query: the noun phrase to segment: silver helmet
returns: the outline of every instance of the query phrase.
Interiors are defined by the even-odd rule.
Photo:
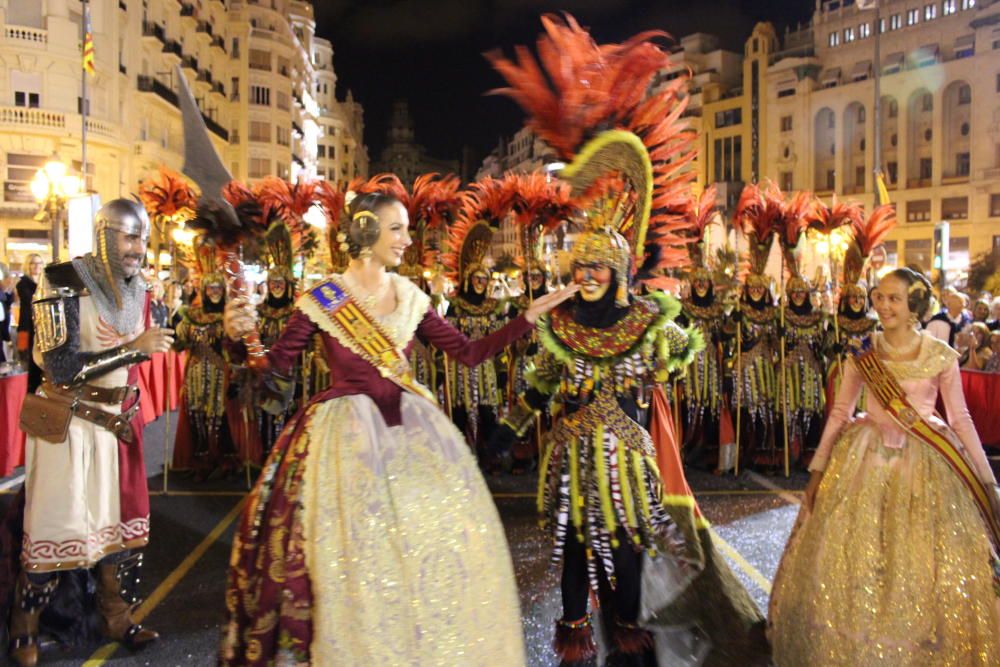
[[[148,241],[150,234],[151,224],[147,213],[143,205],[130,199],[120,198],[107,202],[97,213],[94,220],[94,235],[95,247],[99,247],[101,237],[106,230],[112,230],[121,232],[131,235],[137,235]]]

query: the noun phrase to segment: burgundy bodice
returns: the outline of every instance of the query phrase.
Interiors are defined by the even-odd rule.
[[[270,366],[280,373],[290,373],[296,359],[308,345],[312,335],[320,333],[331,372],[332,383],[329,388],[313,397],[310,402],[316,402],[347,395],[365,394],[375,402],[388,426],[401,425],[400,405],[401,387],[381,376],[374,366],[338,342],[335,338],[324,332],[300,310],[295,310],[278,339],[268,352]],[[430,306],[416,329],[416,335],[423,343],[432,345],[445,352],[454,360],[467,366],[474,366],[497,354],[506,347],[532,330],[533,326],[522,316],[517,317],[495,333],[473,342],[440,317]],[[404,350],[408,354],[413,344],[412,339]]]

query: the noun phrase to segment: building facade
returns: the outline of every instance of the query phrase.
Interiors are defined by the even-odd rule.
[[[90,7],[96,74],[87,77],[87,184],[103,201],[135,192],[140,182],[163,165],[179,171],[183,160],[183,135],[178,100],[178,66],[195,95],[215,147],[236,179],[253,180],[273,175],[291,179],[317,175],[342,181],[368,172],[368,157],[363,141],[363,109],[351,98],[336,100],[332,44],[316,36],[312,4],[297,0],[91,0]],[[47,223],[32,220],[38,208],[27,187],[37,168],[54,156],[81,172],[82,127],[81,24],[80,3],[69,0],[49,0],[44,3],[0,2],[0,165],[5,179],[0,208],[0,257],[17,264],[26,251],[37,248],[49,257]]]
[[[950,250],[944,266],[957,269],[967,268],[971,259],[1000,245],[1000,4],[969,0],[880,0],[878,26],[874,10],[860,10],[855,3],[828,0],[818,4],[810,25],[789,31],[780,40],[769,24],[758,24],[744,46],[742,84],[719,101],[704,102],[701,127],[704,153],[699,180],[720,182],[723,193],[738,192],[744,183],[769,177],[786,191],[809,190],[828,201],[834,195],[873,205],[877,124],[879,129],[881,167],[887,178],[891,200],[897,205],[899,224],[886,243],[890,263],[932,270],[935,224],[950,222]],[[875,120],[875,69],[880,67],[878,124]],[[720,204],[732,208],[734,198],[720,195]],[[875,58],[875,30],[879,30],[879,59]]]

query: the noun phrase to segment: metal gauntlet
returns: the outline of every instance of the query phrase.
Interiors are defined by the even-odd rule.
[[[93,355],[88,358],[73,379],[73,384],[80,384],[85,383],[92,379],[105,375],[119,368],[148,360],[149,356],[138,350],[130,348],[127,344]]]
[[[46,289],[44,293],[36,295],[32,303],[32,313],[35,330],[35,341],[42,353],[56,349],[67,343],[68,338],[68,330],[65,303],[65,299],[78,297],[78,293],[70,288],[60,287]]]

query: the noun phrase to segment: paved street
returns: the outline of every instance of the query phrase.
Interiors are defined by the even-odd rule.
[[[88,646],[66,652],[51,644],[43,654],[44,664],[56,666],[113,664],[127,666],[213,665],[222,621],[224,583],[234,526],[246,490],[244,479],[223,480],[195,486],[184,474],[170,475],[170,493],[163,495],[162,463],[164,418],[147,428],[146,450],[152,496],[152,542],[146,553],[142,587],[147,600],[139,612],[147,615],[144,622],[164,636],[153,648],[134,655],[114,644]],[[788,493],[776,487],[801,488],[805,482],[804,475],[788,480],[745,475],[739,480],[693,472],[689,477],[704,511],[714,525],[722,552],[763,610],[766,606],[771,580],[797,509],[796,492]],[[548,562],[549,546],[536,524],[533,476],[515,477],[506,476],[489,480],[510,541],[518,581],[531,667],[552,667],[558,663],[550,647],[553,620],[559,615],[558,577]],[[15,486],[4,489],[0,502],[5,507],[14,498]]]

